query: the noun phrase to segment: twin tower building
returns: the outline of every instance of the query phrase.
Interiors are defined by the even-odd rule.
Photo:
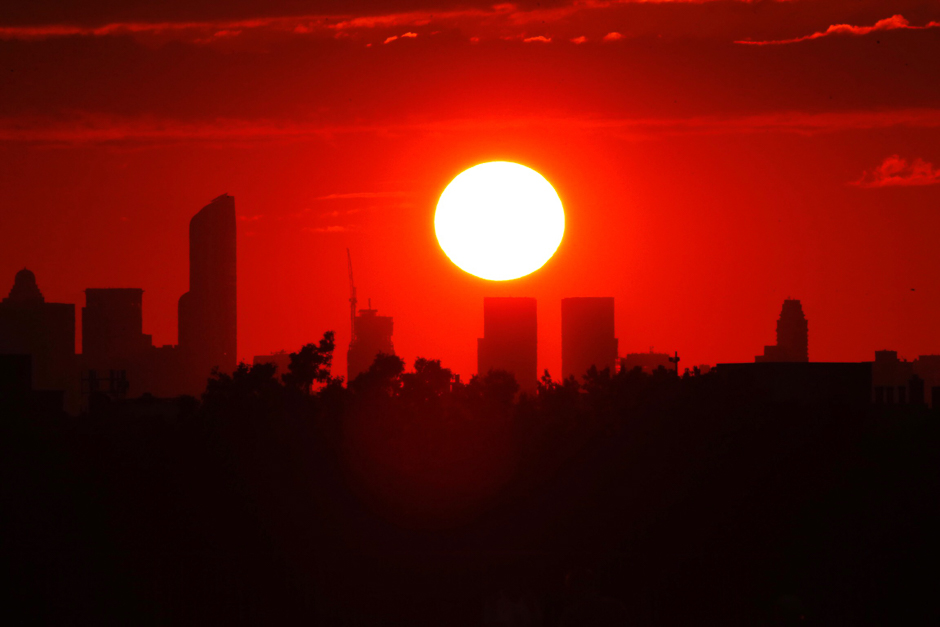
[[[537,304],[535,298],[489,297],[484,299],[484,337],[477,339],[477,373],[483,377],[492,370],[506,371],[514,376],[522,392],[535,393],[539,376],[537,360]],[[564,380],[573,375],[579,382],[592,366],[599,371],[609,368],[615,374],[618,355],[618,341],[614,334],[614,297],[562,298],[562,375]],[[378,353],[395,353],[391,342],[393,318],[379,315],[371,307],[353,314],[353,338],[347,356],[347,381],[368,370]]]
[[[478,339],[478,373],[483,376],[491,370],[502,370],[512,373],[523,392],[534,392],[538,382],[536,298],[493,297],[484,299],[484,337]],[[614,297],[582,297],[562,299],[562,376],[565,380],[573,375],[579,382],[592,366],[599,371],[608,368],[615,374],[618,354],[618,343],[614,329]]]

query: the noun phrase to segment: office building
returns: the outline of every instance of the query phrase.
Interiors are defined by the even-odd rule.
[[[190,380],[189,393],[201,392],[212,369],[217,368],[225,373],[235,370],[237,359],[237,291],[236,258],[236,222],[234,198],[224,193],[202,209],[192,218],[189,228],[189,291],[179,298],[179,353]]]
[[[537,323],[536,302],[534,298],[490,297],[484,299],[484,337],[478,339],[478,375],[485,376],[490,370],[503,370],[514,375],[521,392],[534,393],[537,388],[538,373],[537,360]]]
[[[140,359],[152,345],[151,336],[143,333],[142,326],[142,302],[143,290],[138,288],[87,288],[85,292],[86,303],[82,310],[82,354],[87,359],[95,361],[125,361],[129,359]]]
[[[578,382],[593,365],[599,372],[608,368],[611,374],[616,374],[618,341],[615,336],[614,311],[614,297],[579,297],[561,299],[562,327],[562,376],[565,380],[573,376]]]

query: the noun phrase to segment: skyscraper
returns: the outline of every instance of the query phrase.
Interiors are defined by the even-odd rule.
[[[33,385],[38,389],[63,390],[68,393],[77,392],[78,374],[73,371],[75,367],[75,308],[74,304],[47,303],[37,284],[34,273],[25,268],[16,274],[14,284],[7,297],[0,302],[0,354],[18,354],[31,356]]]
[[[777,343],[772,346],[765,346],[763,355],[757,356],[754,362],[808,362],[808,323],[799,300],[793,299],[786,299],[783,304],[782,310],[777,323],[776,331]]]
[[[608,367],[612,375],[616,373],[618,341],[615,336],[614,313],[614,297],[579,297],[562,299],[561,304],[562,326],[562,377],[566,379],[573,375],[579,382],[592,365],[600,371]]]
[[[151,336],[142,332],[142,300],[143,290],[138,288],[89,288],[85,290],[86,304],[82,309],[82,352],[86,359],[97,361],[140,359],[152,345]]]
[[[82,345],[81,368],[83,383],[83,392],[89,394],[95,390],[99,378],[117,376],[124,382],[120,387],[120,394],[136,396],[146,392],[162,391],[154,377],[152,337],[142,332],[142,300],[143,290],[138,288],[87,288],[85,292],[86,305],[82,309]],[[112,376],[112,372],[121,374]]]
[[[491,370],[503,370],[513,374],[522,392],[532,393],[536,390],[538,377],[537,360],[537,323],[536,302],[534,298],[490,297],[484,299],[484,337],[478,339],[478,374],[483,377]]]
[[[379,353],[394,355],[394,347],[392,342],[393,326],[393,318],[389,316],[378,316],[378,310],[371,308],[371,302],[368,309],[360,309],[354,319],[354,334],[347,353],[347,382],[351,382],[360,374],[368,370]]]
[[[190,268],[189,291],[179,298],[179,353],[191,382],[191,393],[201,392],[212,368],[216,367],[225,372],[234,371],[237,359],[237,345],[236,230],[234,197],[223,194],[199,211],[191,220],[189,229],[190,249]]]

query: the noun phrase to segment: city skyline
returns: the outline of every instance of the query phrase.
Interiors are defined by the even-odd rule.
[[[560,308],[545,303],[546,299],[536,297],[540,317],[539,334],[539,345],[545,347],[545,352],[539,351],[539,373],[547,368],[554,376],[561,375],[561,345],[554,340],[562,335]],[[913,358],[919,355],[940,352],[929,348],[932,344],[928,339],[919,344],[914,342],[906,350],[899,346],[900,342],[886,342],[879,344],[873,339],[871,345],[858,345],[849,350],[835,352],[825,348],[829,338],[821,336],[820,341],[814,345],[814,350],[821,351],[816,361],[860,361],[869,360],[872,351],[887,348],[898,349],[902,355]],[[617,333],[621,340],[621,356],[629,352],[645,352],[651,345],[666,351],[678,350],[685,355],[692,352],[669,342],[669,337],[682,337],[684,333],[682,326],[660,336],[665,338],[663,342],[656,341],[652,333],[645,337],[640,336],[641,328],[634,334],[620,330],[623,319],[627,320],[626,324],[642,314],[640,308],[623,311],[624,307],[617,307]],[[143,287],[144,291],[148,293],[147,305],[144,309],[144,327],[154,338],[152,343],[156,346],[178,343],[175,321],[176,307],[172,307],[171,320],[156,319],[156,312],[162,310],[166,313],[167,303],[156,299],[161,291]],[[302,344],[315,339],[324,330],[332,329],[337,332],[338,342],[344,345],[348,344],[348,325],[339,320],[334,320],[332,325],[328,325],[321,330],[311,326],[304,330],[296,329],[297,339],[297,346],[270,344],[250,355],[252,348],[239,351],[238,360],[250,363],[255,354],[267,354],[282,350],[289,352],[297,349]],[[773,330],[755,321],[751,321],[743,327],[752,327],[755,345],[766,344],[773,339]],[[488,290],[484,284],[480,299],[499,293],[514,295],[524,295],[523,288],[515,288],[484,281],[492,288]],[[728,354],[726,350],[720,349],[708,353],[694,352],[689,363],[716,364],[723,360],[712,355]],[[468,354],[467,348],[472,342],[463,341],[463,348],[443,344],[439,353],[447,364],[447,354]],[[398,351],[407,360],[426,355],[429,351],[418,344],[412,339],[403,343],[411,345],[411,355]],[[724,360],[728,362],[747,361],[753,358],[755,347],[733,352],[735,358]],[[454,358],[450,365],[455,371],[467,373],[474,371],[476,360],[475,345],[470,353],[470,367],[462,370],[456,366],[460,358]],[[320,312],[332,310],[337,312],[343,299],[339,298],[340,302],[324,302],[317,308]],[[372,291],[392,302],[397,302],[394,293],[380,287]],[[343,278],[342,255],[335,262],[335,267],[331,273]],[[813,317],[816,324],[833,326],[833,320],[819,320],[818,315]],[[345,354],[338,356],[337,365],[346,371]],[[482,315],[474,317],[474,327],[479,326],[482,334]],[[77,334],[76,352],[81,352],[81,332]],[[239,335],[247,335],[251,333],[240,325],[238,331]],[[81,293],[81,289],[70,288],[63,291],[67,293]],[[572,296],[565,294],[558,294],[558,302]],[[853,320],[857,324],[864,321],[864,316],[860,315]],[[81,329],[81,315],[77,316],[76,328]],[[53,277],[44,277],[46,284],[55,282]],[[398,343],[402,343],[400,327],[397,331]],[[239,220],[240,230],[245,228],[245,220]],[[743,342],[743,337],[739,336],[731,341]],[[11,267],[23,267],[23,264],[12,263]],[[511,283],[524,282],[528,279],[522,278]],[[916,289],[909,289],[905,292],[916,294]],[[369,272],[369,268],[364,268],[360,271],[365,274]],[[247,306],[240,299],[239,308]],[[140,285],[143,283],[128,281],[132,285]],[[580,297],[592,297],[596,294],[586,294]],[[272,326],[277,326],[277,313]],[[240,233],[239,240],[244,242],[244,236]],[[405,321],[404,329],[408,329],[410,325]],[[771,309],[779,308],[779,301]],[[158,333],[155,329],[163,329],[163,333]],[[829,360],[823,356],[829,353]],[[168,325],[172,330],[167,332]]]
[[[99,362],[126,369],[128,356],[136,358],[140,352],[157,348],[179,350],[179,343],[161,346],[152,340],[152,335],[143,333],[143,323],[142,288],[108,288],[84,288],[86,304],[79,308],[74,304],[52,305],[82,312],[81,317],[73,314],[76,345],[89,348],[72,353],[87,360],[83,367]],[[569,335],[595,345],[582,349],[588,354],[598,355],[612,349],[613,360],[606,358],[594,360],[608,365],[612,372],[618,372],[633,357],[648,373],[655,369],[654,363],[670,369],[679,367],[671,364],[670,353],[655,353],[651,345],[648,352],[623,353],[618,351],[615,324],[611,324],[615,309],[613,297],[567,297],[559,301],[563,321],[566,307],[570,310],[571,323],[563,324],[556,343],[564,356],[567,327]],[[195,222],[203,221],[206,209],[217,213],[224,203],[222,222],[213,217],[215,227],[221,227],[221,233],[213,234],[212,227],[197,228],[196,243],[191,243],[190,256],[197,259],[193,283],[209,290],[217,280],[210,277],[220,273],[224,276],[235,251],[222,252],[222,258],[229,261],[214,261],[215,269],[209,270],[206,261],[200,261],[201,251],[212,238],[233,241],[234,197],[224,194],[212,201],[193,217],[190,227],[191,241]],[[764,346],[764,353],[754,358],[755,362],[818,361],[807,358],[807,322],[800,300],[787,297],[777,320],[777,344]],[[368,307],[358,308],[355,301],[355,289],[352,285],[353,297],[350,301],[350,323],[357,328],[361,325],[366,339],[359,350],[355,370],[357,374],[365,371],[371,362],[369,355],[394,354],[392,316],[377,316],[377,309],[371,308],[371,299],[366,299]],[[24,267],[15,277],[8,296],[2,301],[12,305],[18,302],[33,303],[43,306],[46,301],[36,282],[35,273]],[[298,350],[301,346],[283,348],[220,365],[221,372],[232,372],[236,363],[279,363],[282,371],[288,362],[287,355]],[[484,297],[481,320],[485,330],[487,315],[487,301],[529,301],[535,317],[539,299],[526,297]],[[467,376],[486,373],[480,371],[480,363],[489,363],[494,360],[486,355],[481,362],[479,346],[474,357],[478,367],[469,372],[454,372]],[[537,353],[547,348],[551,353],[552,345],[546,346],[539,341],[538,325],[533,319],[533,330],[536,334]],[[574,366],[568,372],[563,365],[554,375],[557,380],[564,380],[573,374]],[[883,347],[874,351],[875,355],[890,353],[898,360],[898,351]],[[233,343],[237,324],[231,319],[228,340],[218,339]],[[915,359],[934,358],[933,354],[917,350]],[[95,319],[91,319],[86,311],[90,305],[100,312]],[[574,352],[571,360],[576,363],[592,361],[585,356],[574,357]],[[612,336],[613,348],[598,345],[612,340],[605,340],[605,333]],[[722,362],[712,361],[695,366],[709,367]],[[339,372],[350,373],[348,363]],[[312,332],[307,344],[315,339],[317,332]],[[415,357],[431,357],[431,353],[426,352]],[[211,324],[212,314],[202,324]],[[546,368],[537,368],[540,377]],[[217,312],[224,313],[225,309],[216,307]],[[234,283],[226,290],[235,291]],[[126,346],[139,346],[129,351]],[[870,357],[859,362],[872,362]],[[902,355],[901,359],[906,361],[908,356]],[[4,349],[8,354],[14,349]],[[167,389],[162,384],[157,389]],[[189,392],[198,393],[193,387]],[[579,344],[573,343],[570,350]],[[691,371],[693,366],[684,366]],[[748,363],[744,361],[727,363]],[[198,371],[208,370],[209,366]],[[354,377],[346,376],[347,381]],[[187,377],[192,378],[192,371]],[[597,328],[593,322],[600,324]]]
[[[564,297],[613,296],[621,353],[679,350],[687,364],[746,361],[775,341],[767,325],[786,296],[802,299],[813,322],[814,360],[867,360],[873,350],[890,347],[908,356],[940,352],[940,281],[933,270],[937,212],[940,96],[930,86],[938,74],[936,8],[916,2],[824,3],[630,3],[544,12],[529,4],[466,13],[397,11],[394,3],[340,8],[327,4],[319,28],[283,4],[112,9],[94,4],[55,15],[31,6],[3,19],[4,100],[0,108],[0,157],[3,161],[0,277],[11,277],[25,266],[36,273],[50,302],[80,303],[85,286],[139,287],[145,290],[144,328],[157,345],[176,343],[176,299],[188,289],[187,239],[178,226],[222,191],[238,198],[239,359],[302,345],[330,327],[347,346],[345,248],[352,249],[363,284],[378,308],[396,318],[396,352],[407,360],[431,351],[457,372],[472,372],[482,324],[479,304],[485,296],[530,296],[539,300],[540,368],[560,373],[561,313],[554,304]],[[498,287],[465,275],[438,248],[432,225],[435,203],[450,180],[474,164],[499,159],[526,164],[556,187],[567,217],[565,238],[554,257],[535,274]]]
[[[47,303],[33,272],[25,268],[16,273],[9,295],[0,302],[0,351],[5,355],[29,355],[35,389],[64,392],[64,407],[71,412],[85,409],[88,394],[103,385],[119,397],[152,394],[172,397],[182,394],[201,395],[208,371],[217,367],[223,375],[234,371],[234,344],[237,332],[234,304],[237,287],[234,198],[224,193],[197,212],[190,222],[191,290],[180,297],[179,325],[190,328],[182,345],[155,345],[150,334],[143,333],[143,288],[86,288],[81,327],[76,329],[75,304]],[[849,399],[866,385],[875,404],[940,403],[940,354],[919,354],[912,362],[890,349],[875,350],[873,359],[849,363],[815,361],[808,369],[772,365],[809,360],[808,321],[799,299],[785,298],[776,325],[776,344],[766,346],[753,362],[766,365],[750,369],[748,362],[689,365],[680,371],[680,354],[647,352],[619,354],[614,319],[614,297],[573,297],[560,300],[563,324],[559,341],[564,361],[558,382],[572,378],[581,383],[590,368],[615,374],[637,369],[652,375],[660,368],[678,374],[704,374],[713,369],[725,383],[741,377],[749,388],[766,376],[788,394],[816,394],[838,389]],[[537,367],[539,353],[537,299],[522,297],[484,297],[483,302],[483,337],[477,339],[477,368],[467,378],[501,370],[512,374],[521,392],[533,395],[542,372]],[[368,370],[378,355],[395,355],[392,316],[380,316],[367,297],[367,307],[359,308],[350,252],[346,252],[349,277],[349,322],[354,332],[347,353],[346,384]],[[282,350],[238,361],[249,365],[273,364],[279,375],[287,374],[293,350]],[[83,351],[77,354],[72,347],[81,336]],[[461,373],[448,369],[459,382]],[[868,384],[858,378],[865,371]]]
[[[4,617],[12,624],[271,624],[550,627],[644,625],[921,625],[937,621],[932,545],[940,520],[940,298],[940,0],[167,0],[0,1],[0,503],[9,549]]]

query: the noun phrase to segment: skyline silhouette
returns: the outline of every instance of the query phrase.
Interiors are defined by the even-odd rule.
[[[16,273],[13,284],[7,297],[0,301],[0,354],[30,355],[31,377],[39,389],[71,390],[74,386],[75,350],[75,304],[47,303],[39,287],[34,273],[25,268]]]
[[[27,612],[38,623],[59,623],[76,618],[106,622],[297,622],[436,625],[477,625],[495,614],[526,612],[546,626],[567,625],[576,617],[610,616],[646,624],[829,624],[845,619],[857,625],[928,623],[934,610],[927,546],[936,522],[938,413],[909,398],[871,403],[871,365],[795,362],[720,364],[711,373],[677,376],[673,369],[589,372],[582,383],[541,378],[533,396],[516,397],[519,387],[508,373],[493,371],[464,383],[434,359],[417,359],[410,369],[395,355],[382,355],[347,388],[332,376],[333,335],[293,353],[283,377],[268,362],[212,375],[202,399],[98,396],[79,420],[63,415],[52,394],[31,391],[28,357],[0,355],[0,443],[5,471],[5,505],[17,513],[4,528],[18,539],[5,564],[16,574],[8,616]]]
[[[75,345],[75,305],[46,303],[31,270],[18,271],[8,296],[0,304],[0,355],[29,354],[36,389],[62,392],[65,407],[73,413],[86,409],[91,393],[108,390],[116,397],[202,395],[209,372],[216,369],[225,375],[234,372],[238,328],[235,304],[237,290],[234,198],[224,193],[202,208],[190,221],[191,290],[179,298],[180,344],[154,347],[151,335],[143,333],[143,288],[86,288],[81,329],[83,352],[77,354],[66,347]],[[920,355],[912,363],[898,358],[897,351],[879,350],[865,372],[835,363],[827,369],[749,368],[744,364],[724,364],[720,375],[751,387],[782,385],[789,391],[766,393],[781,395],[817,394],[812,389],[827,389],[841,398],[858,397],[860,388],[869,389],[865,396],[877,404],[930,404],[940,400],[940,355]],[[580,383],[590,371],[628,372],[637,368],[650,375],[661,369],[700,375],[708,373],[716,363],[679,369],[679,355],[652,351],[618,356],[613,297],[561,298],[562,330],[560,341],[563,359],[559,382],[571,378]],[[462,374],[483,377],[493,370],[509,372],[525,394],[535,394],[538,372],[537,298],[487,297],[483,298],[483,337],[478,339],[476,372]],[[353,334],[347,353],[346,383],[369,371],[378,356],[395,356],[392,318],[371,307],[358,308],[350,254],[347,249],[350,288],[349,311]],[[786,298],[776,323],[777,344],[765,346],[755,363],[809,363],[808,322],[799,299]],[[254,356],[251,365],[273,364],[282,375],[288,371],[291,351]]]
[[[140,2],[35,0],[0,4],[0,515],[4,543],[2,618],[12,625],[321,625],[343,627],[859,626],[938,625],[933,539],[940,524],[940,278],[936,237],[940,224],[940,3],[920,0],[547,0],[362,0],[203,0]]]
[[[626,3],[569,7],[546,16],[523,2],[514,13],[481,6],[484,17],[429,9],[423,18],[390,5],[322,6],[343,27],[314,26],[285,5],[199,3],[191,16],[179,6],[115,9],[93,1],[56,17],[37,0],[16,17],[1,15],[7,62],[0,152],[4,164],[0,274],[7,281],[24,266],[35,272],[49,301],[81,304],[84,287],[108,286],[145,288],[144,328],[158,346],[177,344],[177,298],[189,289],[186,232],[178,227],[222,191],[237,197],[239,359],[297,348],[324,329],[335,329],[340,346],[351,340],[340,304],[349,291],[341,260],[348,246],[368,275],[374,304],[396,318],[395,351],[409,362],[430,342],[457,372],[473,372],[482,325],[478,305],[484,296],[527,296],[539,299],[540,369],[561,372],[560,298],[614,296],[621,353],[678,350],[687,364],[749,361],[776,340],[768,323],[786,295],[801,299],[813,321],[813,360],[868,361],[874,349],[891,348],[908,357],[940,353],[940,285],[932,269],[940,155],[936,153],[940,98],[929,86],[940,70],[935,41],[940,10],[918,3],[771,4],[749,13],[736,3]],[[438,249],[431,219],[446,182],[474,164],[498,159],[519,162],[543,174],[559,192],[568,218],[564,243],[538,274],[499,288],[462,275]],[[735,42],[794,40],[844,24],[826,36],[770,46]],[[258,17],[287,20],[244,24]],[[435,306],[419,305],[432,292]]]

